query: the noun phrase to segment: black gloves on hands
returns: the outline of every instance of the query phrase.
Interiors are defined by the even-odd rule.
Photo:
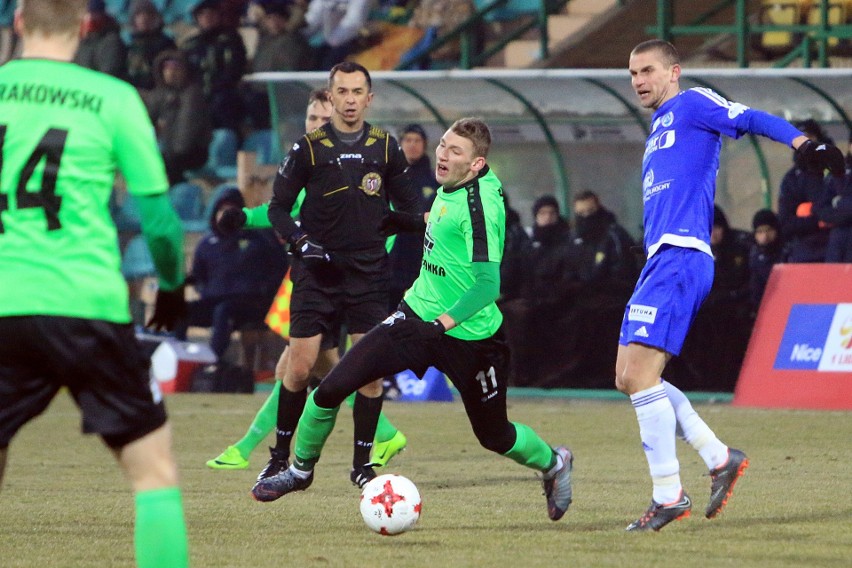
[[[217,228],[223,235],[228,236],[233,235],[244,227],[247,222],[247,215],[241,208],[235,207],[227,207],[222,213],[217,222]]]
[[[389,334],[394,341],[400,341],[420,340],[425,341],[438,339],[444,334],[446,330],[444,325],[438,320],[426,321],[415,318],[406,318],[404,319],[395,319],[389,328]]]
[[[154,312],[146,326],[156,331],[170,331],[174,329],[177,321],[186,316],[186,304],[184,292],[184,285],[172,291],[166,291],[161,288],[157,291]]]
[[[288,238],[290,245],[290,253],[295,256],[301,259],[307,268],[311,270],[324,267],[327,268],[332,262],[331,256],[324,249],[321,245],[312,241],[304,231],[299,230]]]
[[[843,177],[845,173],[845,160],[843,154],[840,149],[831,144],[823,143],[818,143],[808,140],[800,145],[796,150],[797,161],[804,167],[812,170],[822,172],[827,168],[834,177]]]
[[[395,211],[389,211],[381,220],[378,229],[379,234],[384,237],[388,237],[399,232],[424,232],[427,227],[422,214],[413,214]]]

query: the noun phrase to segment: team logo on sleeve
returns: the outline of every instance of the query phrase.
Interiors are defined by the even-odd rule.
[[[362,177],[360,189],[370,196],[375,196],[379,194],[382,184],[382,178],[378,173],[370,172]]]

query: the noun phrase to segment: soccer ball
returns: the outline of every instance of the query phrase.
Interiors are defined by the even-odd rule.
[[[408,479],[402,476],[393,474],[387,474],[376,477],[366,484],[362,491],[360,503],[360,510],[365,523],[374,532],[384,535],[396,535],[411,529],[417,522],[420,516],[422,504],[419,492],[415,485]]]

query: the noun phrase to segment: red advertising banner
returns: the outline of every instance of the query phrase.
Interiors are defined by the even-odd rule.
[[[774,267],[760,308],[734,394],[733,404],[739,406],[814,409],[852,410],[852,264],[779,264]]]

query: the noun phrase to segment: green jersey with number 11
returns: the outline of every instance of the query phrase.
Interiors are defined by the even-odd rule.
[[[70,63],[39,59],[12,60],[0,67],[0,316],[27,315],[56,315],[125,323],[130,321],[127,286],[120,272],[120,258],[116,230],[107,209],[116,169],[121,169],[131,195],[150,195],[166,192],[168,185],[150,120],[138,94],[130,84]]]
[[[404,297],[405,301],[418,316],[428,321],[446,312],[475,282],[472,262],[494,262],[499,264],[502,258],[505,235],[505,207],[501,182],[487,165],[477,177],[460,187],[449,190],[440,187],[431,208],[424,240],[424,251],[420,274]],[[477,340],[492,337],[502,323],[502,315],[495,303],[491,303],[446,333],[451,336],[465,340]]]

